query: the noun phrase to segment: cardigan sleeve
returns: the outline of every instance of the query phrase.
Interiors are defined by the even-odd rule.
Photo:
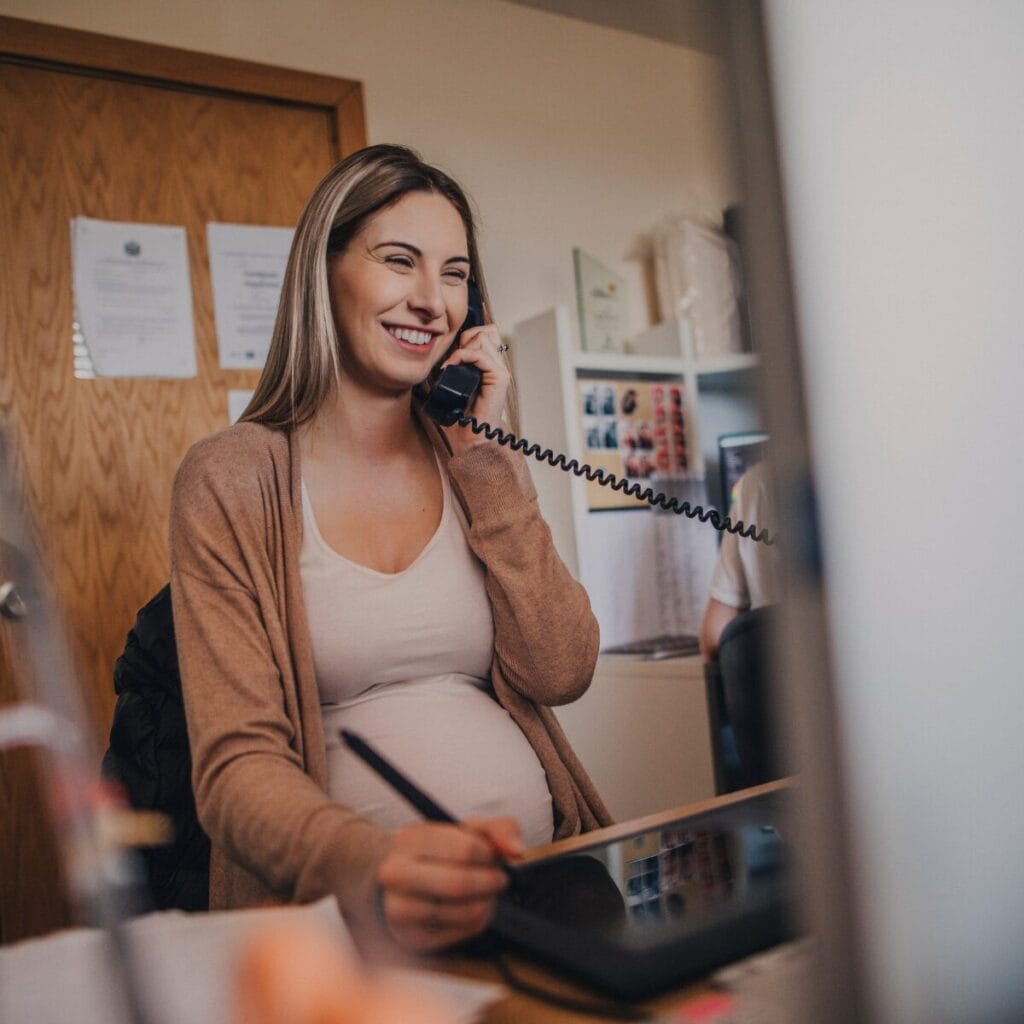
[[[334,801],[306,773],[295,723],[299,720],[293,684],[290,693],[280,664],[289,647],[276,609],[268,546],[266,489],[251,475],[227,472],[224,463],[199,453],[188,456],[175,481],[170,524],[172,602],[186,716],[193,762],[193,782],[199,819],[212,840],[233,861],[255,874],[284,901],[305,902],[330,894],[337,895],[343,914],[354,924],[374,925],[375,872],[391,841],[386,832]]]
[[[591,683],[599,647],[599,630],[585,590],[571,575],[555,550],[550,529],[540,514],[536,493],[525,459],[501,446],[479,445],[451,458],[448,472],[463,501],[470,519],[468,543],[485,568],[486,588],[493,609],[495,632],[495,655],[506,682],[521,695],[541,705],[562,705],[578,699]]]

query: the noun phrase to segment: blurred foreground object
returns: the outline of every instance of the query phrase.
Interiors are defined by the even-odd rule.
[[[283,923],[265,923],[252,937],[241,952],[237,974],[236,1024],[417,1024],[455,1024],[457,1018],[440,1003],[392,977],[378,977],[364,972],[350,949],[346,949],[338,937],[308,921],[294,920]]]
[[[210,913],[156,912],[131,919],[124,927],[129,938],[141,986],[153,1011],[150,1024],[231,1024],[236,1021],[332,1024],[336,1021],[407,1021],[411,1024],[466,1024],[479,1018],[485,1007],[507,994],[503,986],[407,968],[389,968],[380,996],[375,981],[363,981],[351,938],[332,897],[313,904]],[[79,1024],[125,1024],[130,1019],[107,950],[106,933],[93,927],[64,930],[49,936],[0,947],[0,1020],[6,1024],[55,1022]],[[255,976],[251,1017],[240,1017],[239,971],[248,972],[250,943],[264,935],[292,935],[296,929],[313,940],[292,941],[291,955],[272,948],[254,954]],[[341,1017],[328,1000],[281,1003],[281,984],[340,999]],[[280,963],[267,965],[266,956],[280,956]],[[435,1000],[446,1009],[432,1013]],[[304,961],[320,965],[308,970]]]

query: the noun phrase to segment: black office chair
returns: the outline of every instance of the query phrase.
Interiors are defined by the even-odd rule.
[[[722,794],[773,780],[785,774],[772,720],[775,702],[775,688],[772,684],[769,656],[769,639],[775,620],[774,607],[767,606],[742,613],[728,623],[721,635],[717,657],[705,666],[706,687],[716,792]]]

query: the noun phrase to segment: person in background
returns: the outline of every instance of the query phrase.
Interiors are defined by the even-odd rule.
[[[401,146],[373,146],[343,159],[316,188],[296,228],[270,351],[253,399],[238,424],[193,446],[176,475],[170,516],[171,592],[198,815],[211,840],[210,909],[336,897],[346,920],[361,939],[383,931],[409,950],[437,949],[469,938],[486,928],[507,878],[501,864],[529,847],[607,824],[611,818],[550,709],[578,698],[590,684],[599,648],[598,628],[585,592],[557,556],[523,457],[460,426],[440,428],[420,412],[424,389],[443,364],[473,364],[483,373],[473,415],[496,426],[504,423],[512,385],[499,330],[486,314],[486,290],[468,198],[450,177]],[[428,823],[349,752],[338,738],[342,726],[360,734],[465,824]],[[485,323],[464,329],[472,281],[484,298]]]
[[[726,625],[743,611],[777,603],[781,598],[781,580],[778,548],[725,532],[722,538],[718,559],[712,578],[709,601],[704,614],[699,635],[700,652],[705,661],[711,661],[718,652],[719,640]],[[774,532],[774,523],[768,485],[768,467],[762,460],[741,475],[734,490],[735,495],[729,514],[731,520]]]

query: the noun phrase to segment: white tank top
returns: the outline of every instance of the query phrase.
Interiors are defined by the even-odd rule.
[[[551,799],[542,767],[524,735],[492,695],[489,672],[493,656],[493,619],[484,584],[484,569],[467,544],[461,509],[452,496],[447,474],[440,468],[443,492],[442,516],[436,531],[414,562],[400,573],[388,574],[354,563],[335,552],[321,537],[306,488],[302,487],[304,525],[300,569],[326,737],[329,795],[385,828],[394,829],[421,820],[417,812],[355,757],[337,738],[342,727],[358,732],[456,818],[507,815],[519,820],[527,846],[551,841],[553,830]]]

